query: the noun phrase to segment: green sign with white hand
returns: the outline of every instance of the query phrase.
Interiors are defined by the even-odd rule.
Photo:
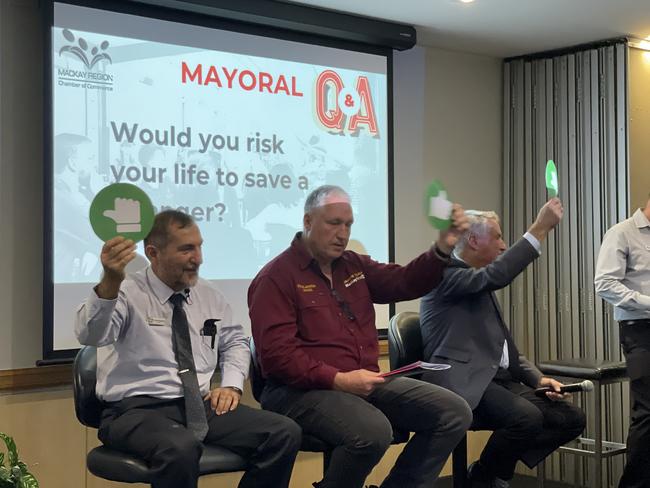
[[[548,193],[549,198],[557,197],[559,188],[557,170],[555,164],[553,160],[548,160],[546,167],[545,174],[546,186]]]
[[[135,185],[124,183],[116,183],[103,188],[95,197],[91,205],[89,215],[91,225],[96,235],[103,241],[107,241],[119,235],[137,242],[143,240],[148,234],[153,226],[154,214],[154,209],[150,199],[145,192]]]
[[[448,199],[446,190],[440,181],[436,180],[429,185],[426,193],[425,202],[425,212],[430,224],[435,228],[439,230],[446,230],[451,226],[452,202]]]

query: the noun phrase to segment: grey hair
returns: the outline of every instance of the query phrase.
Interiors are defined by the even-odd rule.
[[[350,202],[350,198],[348,193],[340,187],[335,185],[323,185],[313,190],[308,196],[305,202],[304,209],[305,214],[311,213],[312,210],[323,205],[325,200],[331,195],[337,195],[345,197]]]
[[[469,223],[469,227],[460,238],[455,247],[455,252],[461,256],[468,242],[470,235],[475,234],[475,235],[486,236],[489,231],[488,221],[492,220],[499,224],[499,217],[497,213],[493,211],[465,210],[465,214]]]
[[[151,230],[144,240],[145,246],[152,245],[159,249],[164,249],[170,241],[170,226],[175,225],[182,229],[196,224],[194,219],[189,215],[181,211],[170,209],[162,211],[155,215],[153,225]]]

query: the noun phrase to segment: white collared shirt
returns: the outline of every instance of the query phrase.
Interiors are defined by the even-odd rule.
[[[97,394],[100,399],[111,402],[138,395],[147,395],[159,398],[177,398],[182,396],[182,385],[178,373],[178,365],[173,352],[171,323],[173,306],[168,300],[174,292],[156,276],[150,266],[123,281],[117,299],[107,300],[99,298],[94,291],[76,313],[75,332],[80,344],[97,346]],[[248,343],[241,325],[232,323],[232,311],[222,294],[209,282],[200,278],[196,285],[190,288],[189,299],[184,307],[189,323],[192,348],[201,394],[206,395],[210,389],[210,381],[218,362],[222,373],[221,386],[233,386],[241,389],[249,370],[250,358]],[[211,346],[212,337],[200,335],[207,319],[219,319],[214,351]]]
[[[608,230],[604,237],[598,257],[594,282],[596,291],[601,298],[614,305],[614,317],[616,321],[627,320],[650,319],[650,222],[642,210],[638,208],[631,218],[617,224]]]
[[[507,369],[509,368],[509,356],[507,344],[507,340],[504,340],[502,354],[499,365],[500,368]],[[523,237],[534,247],[539,254],[541,254],[541,244],[537,238],[530,233],[526,232]],[[453,252],[453,256],[460,261],[465,262],[454,250]]]

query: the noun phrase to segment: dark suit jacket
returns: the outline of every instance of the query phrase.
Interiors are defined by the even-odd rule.
[[[524,357],[520,355],[504,322],[494,291],[505,287],[533,261],[538,257],[538,252],[525,238],[521,238],[516,244],[502,254],[492,264],[480,269],[472,268],[462,261],[455,258],[445,270],[440,285],[421,299],[420,317],[425,361],[451,364],[451,369],[427,375],[428,380],[457,393],[465,399],[472,409],[476,408],[488,384],[499,374],[500,378],[511,378],[535,388],[543,374]],[[504,340],[508,340],[509,367],[507,372],[499,367],[503,351]]]

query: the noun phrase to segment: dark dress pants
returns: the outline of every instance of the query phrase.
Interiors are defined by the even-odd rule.
[[[165,401],[148,397],[134,397],[111,404],[104,410],[98,436],[105,445],[144,459],[154,473],[153,488],[192,488],[198,485],[198,465],[203,446],[185,427],[184,400]],[[300,446],[302,434],[297,424],[286,417],[240,404],[234,411],[217,416],[205,402],[209,428],[204,443],[226,448],[249,460],[249,467],[239,483],[239,488],[284,488],[288,487],[294,461]]]
[[[650,461],[650,322],[646,324],[620,325],[620,340],[626,360],[628,374],[630,378],[630,393],[632,405],[631,412],[631,419],[627,441],[627,460],[622,477],[619,484],[619,488],[650,488],[650,469],[648,465]]]
[[[480,457],[480,464],[490,476],[508,480],[512,478],[517,460],[523,461],[531,469],[556,449],[581,434],[585,426],[585,416],[582,410],[565,401],[555,401],[534,396],[534,390],[518,382],[493,380],[488,386],[474,412],[473,430],[489,430],[493,431]]]
[[[366,398],[334,390],[302,390],[268,381],[262,396],[262,407],[289,416],[301,426],[304,433],[315,436],[333,447],[330,464],[318,488],[361,488],[371,470],[380,460],[392,441],[393,428],[415,433],[405,447],[381,488],[431,488],[449,455],[465,433],[471,422],[471,410],[462,398],[446,389],[410,378],[393,378],[380,385]]]

